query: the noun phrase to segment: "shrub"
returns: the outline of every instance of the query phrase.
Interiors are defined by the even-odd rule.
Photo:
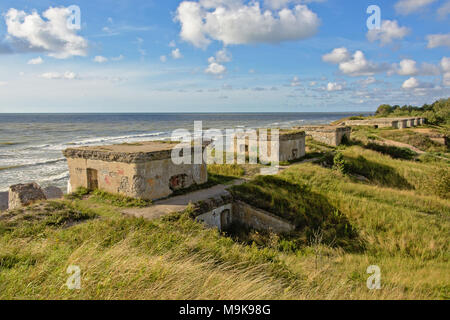
[[[347,162],[346,162],[342,153],[339,152],[334,156],[333,161],[333,169],[341,173],[342,174],[346,174],[348,170],[347,166]]]
[[[444,199],[449,199],[450,197],[450,171],[446,169],[439,169],[437,170],[436,170],[431,174],[427,183],[427,188],[434,194]]]

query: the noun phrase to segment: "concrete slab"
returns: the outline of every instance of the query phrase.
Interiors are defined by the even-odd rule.
[[[157,201],[152,206],[145,208],[138,208],[126,209],[122,211],[123,214],[138,217],[142,217],[149,220],[157,219],[165,215],[184,211],[191,202],[193,204],[223,195],[230,195],[226,189],[233,185],[239,185],[245,182],[245,180],[236,180],[230,185],[219,185],[206,189],[201,190],[191,193]]]

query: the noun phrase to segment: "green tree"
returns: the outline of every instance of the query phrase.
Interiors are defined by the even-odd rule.
[[[376,112],[377,115],[386,115],[390,114],[393,110],[393,109],[390,105],[386,104],[385,104],[379,106]]]

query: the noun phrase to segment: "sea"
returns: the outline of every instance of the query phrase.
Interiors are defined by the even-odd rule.
[[[362,114],[350,112],[346,113],[166,113],[141,113],[127,114],[123,113],[109,114],[22,114],[0,113],[0,192],[7,191],[10,185],[35,181],[44,187],[50,186],[56,186],[61,188],[65,191],[67,183],[69,177],[67,163],[62,153],[64,149],[70,147],[128,143],[155,140],[170,140],[173,131],[177,129],[185,129],[193,131],[194,121],[202,121],[204,130],[212,128],[217,129],[250,128],[290,128],[301,125],[314,124],[326,124],[342,118]]]

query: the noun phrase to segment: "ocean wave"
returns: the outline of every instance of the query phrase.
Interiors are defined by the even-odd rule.
[[[121,136],[113,136],[101,137],[92,139],[88,139],[75,142],[68,144],[69,145],[86,145],[100,143],[111,141],[134,139],[152,137],[161,136],[169,133],[167,132],[158,132],[154,133],[148,133],[131,135]]]
[[[57,159],[53,159],[45,160],[41,161],[41,159],[36,162],[25,163],[21,164],[8,166],[2,167],[2,171],[11,170],[22,168],[41,166],[58,163],[61,162],[65,162],[66,160],[66,158],[59,158]]]
[[[69,172],[67,171],[63,172],[63,173],[47,177],[43,179],[39,179],[41,180],[39,182],[43,183],[48,182],[55,182],[67,179],[68,177],[69,179]]]

